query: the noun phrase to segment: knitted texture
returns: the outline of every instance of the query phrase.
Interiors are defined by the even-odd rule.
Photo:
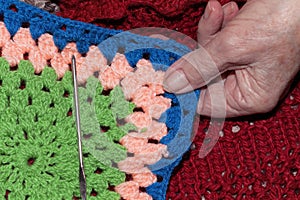
[[[72,54],[77,58],[78,80],[82,86],[79,90],[81,107],[83,147],[89,199],[165,199],[167,187],[171,173],[191,144],[193,119],[195,114],[199,91],[177,96],[164,92],[162,85],[164,71],[181,56],[189,52],[188,48],[170,40],[166,41],[114,30],[97,27],[92,25],[57,17],[46,12],[15,0],[6,1],[0,0],[0,44],[1,54],[0,93],[1,97],[0,172],[3,183],[0,187],[0,193],[7,199],[77,199],[79,195],[77,145],[76,133],[72,109],[73,95],[70,68]]]
[[[185,155],[183,161],[176,169],[172,176],[167,194],[167,199],[263,199],[300,199],[299,181],[300,161],[300,128],[300,114],[299,110],[300,96],[299,75],[294,85],[288,95],[273,112],[260,116],[252,116],[235,120],[226,121],[222,132],[220,132],[221,137],[212,152],[203,159],[199,159],[199,150],[210,122],[208,119],[202,118],[191,151]],[[151,26],[164,27],[179,31],[196,39],[196,32],[198,23],[207,1],[150,1],[144,2],[131,0],[127,1],[86,1],[73,0],[69,1],[62,0],[59,5],[62,11],[59,15],[107,27],[119,29],[128,29]],[[230,0],[218,0],[224,5]]]
[[[126,30],[143,27],[164,27],[181,32],[193,38],[196,38],[197,25],[206,4],[208,0],[151,0],[147,1],[137,0],[116,1],[106,0],[88,0],[84,1],[76,0],[61,0],[58,4],[61,10],[58,15],[65,17],[96,24],[103,27]],[[223,4],[224,4],[231,0],[218,0]],[[247,0],[237,0],[235,1],[241,4]]]

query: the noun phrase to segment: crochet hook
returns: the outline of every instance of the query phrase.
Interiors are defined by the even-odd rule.
[[[78,92],[77,78],[76,71],[76,60],[74,54],[72,57],[71,67],[72,65],[72,73],[74,88],[74,97],[75,111],[76,127],[77,131],[78,145],[79,164],[79,178],[80,190],[81,198],[84,200],[86,200],[86,179],[84,171],[83,155],[82,150],[81,131],[80,122],[80,118]]]

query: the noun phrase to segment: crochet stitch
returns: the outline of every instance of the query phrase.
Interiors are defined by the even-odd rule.
[[[171,40],[166,41],[114,30],[105,29],[87,24],[57,17],[21,2],[13,0],[8,1],[0,0],[0,14],[4,19],[0,22],[1,74],[0,94],[2,103],[1,125],[0,162],[1,178],[4,182],[0,187],[1,194],[9,199],[31,198],[36,199],[65,199],[78,197],[77,160],[75,129],[72,114],[72,84],[70,74],[71,55],[76,55],[79,82],[85,86],[79,89],[81,102],[82,129],[88,191],[91,199],[164,199],[171,172],[181,159],[182,155],[190,147],[193,121],[199,92],[176,96],[171,94],[164,93],[162,86],[164,71],[183,54],[188,53],[189,49]],[[125,54],[118,53],[121,47]],[[144,55],[148,55],[146,60]]]

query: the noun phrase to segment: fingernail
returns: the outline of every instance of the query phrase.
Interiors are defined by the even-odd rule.
[[[227,15],[231,14],[234,10],[234,5],[231,1],[230,3],[227,3],[224,7],[223,5],[224,14]]]
[[[205,10],[205,12],[203,18],[203,19],[207,19],[210,15],[212,11],[212,6],[211,8],[210,0],[207,4],[207,6]]]
[[[183,89],[187,87],[189,84],[189,83],[183,71],[179,70],[173,72],[169,75],[167,77],[164,81],[163,85],[165,89],[169,92],[174,92],[174,93],[178,92]]]

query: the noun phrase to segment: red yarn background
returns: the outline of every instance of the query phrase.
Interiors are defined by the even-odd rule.
[[[194,149],[186,153],[182,162],[173,173],[167,194],[167,199],[177,200],[186,199],[194,200],[205,199],[300,199],[300,84],[298,76],[292,90],[273,112],[260,116],[253,116],[226,121],[224,128],[224,136],[220,138],[217,144],[209,155],[203,159],[198,158],[200,148],[209,124],[209,119],[201,119],[199,128],[194,141]],[[138,0],[62,0],[57,2],[61,9],[60,16],[91,23],[104,27],[127,30],[132,28],[152,26],[163,27],[179,31],[195,39],[197,25],[207,1],[195,0],[150,0],[146,1]],[[231,130],[237,126],[241,127],[238,132]],[[219,0],[223,5],[230,0]],[[246,1],[240,0],[239,4]]]

